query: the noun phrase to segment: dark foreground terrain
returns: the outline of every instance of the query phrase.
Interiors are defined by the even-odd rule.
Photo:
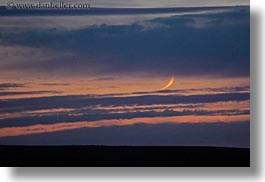
[[[111,166],[116,167],[123,166],[127,167],[132,166],[153,167],[157,166],[202,167],[212,166],[213,167],[223,167],[227,166],[232,167],[246,167],[250,166],[250,149],[231,148],[211,147],[129,147],[87,146],[10,146],[0,146],[0,166],[11,166],[16,167],[31,166]]]

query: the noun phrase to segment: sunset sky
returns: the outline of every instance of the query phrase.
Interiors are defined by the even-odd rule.
[[[185,12],[170,12],[150,14],[148,8],[144,14],[125,14],[62,16],[1,16],[0,23],[0,144],[10,145],[14,144],[27,145],[183,145],[249,147],[250,97],[250,42],[249,38],[250,28],[249,1],[174,0],[130,1],[101,1],[91,1],[91,6],[102,7],[158,8],[171,7],[198,7],[197,11],[187,8]],[[199,9],[204,6],[217,6],[220,8],[210,8]]]

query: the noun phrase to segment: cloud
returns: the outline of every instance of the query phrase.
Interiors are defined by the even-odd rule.
[[[10,127],[29,126],[39,124],[47,124],[66,123],[83,121],[94,122],[104,120],[111,120],[115,119],[120,120],[124,119],[147,118],[163,117],[184,116],[231,116],[246,115],[250,114],[249,110],[218,110],[214,111],[200,110],[187,110],[179,111],[169,110],[165,110],[161,112],[153,111],[137,111],[133,112],[115,113],[110,113],[105,111],[104,113],[96,110],[94,111],[89,110],[85,111],[86,110],[81,110],[81,112],[78,110],[73,112],[51,113],[46,115],[42,115],[30,116],[24,116],[4,119],[0,119],[1,123],[1,127]],[[116,124],[110,122],[110,124]]]
[[[129,106],[138,105],[161,104],[170,104],[193,103],[209,103],[225,101],[242,101],[250,99],[250,93],[226,93],[224,94],[215,94],[197,95],[185,96],[171,95],[167,96],[151,95],[138,96],[120,97],[101,97],[99,98],[92,95],[86,95],[64,96],[56,96],[33,98],[11,99],[1,101],[0,105],[1,113],[6,112],[14,112],[24,111],[45,109],[64,108],[79,108],[99,105],[104,106]]]
[[[0,67],[0,74],[2,78],[9,78],[11,74],[15,76],[13,77],[21,77],[31,76],[38,71],[32,68],[35,67],[44,66],[44,62],[48,62],[62,59],[67,61],[68,60],[72,58],[73,58],[73,56],[70,51],[63,53],[59,53],[55,50],[52,50],[48,48],[38,48],[30,46],[12,45],[8,45],[3,42],[2,41],[2,37],[9,36],[9,33],[5,33],[0,30],[1,31],[0,40],[0,54],[1,58]],[[49,75],[50,75],[53,69],[49,69]],[[47,69],[49,68],[45,68],[43,69]]]
[[[20,88],[25,86],[25,84],[15,83],[1,83],[0,86],[0,90],[7,90],[11,88]]]
[[[189,94],[199,92],[216,93],[231,93],[246,92],[250,92],[250,87],[248,86],[244,86],[242,87],[231,87],[215,88],[211,88],[193,89],[184,89],[166,90],[162,90],[146,92],[140,92],[122,93],[117,93],[111,94],[97,95],[100,96],[115,96],[132,95],[138,95],[155,94],[179,94],[177,95]]]
[[[94,79],[91,81],[111,81],[115,79],[112,77],[101,77],[99,78]]]
[[[38,85],[49,86],[68,86],[71,84],[67,83],[43,83]]]
[[[26,126],[34,124],[50,124],[60,122],[92,121],[110,119],[128,119],[137,118],[160,117],[195,115],[221,115],[225,116],[236,115],[249,115],[249,110],[242,108],[230,108],[211,110],[201,107],[205,104],[224,102],[232,102],[248,101],[250,97],[249,93],[224,93],[222,94],[216,94],[194,95],[185,96],[181,95],[169,95],[165,96],[155,95],[145,95],[120,97],[116,96],[112,97],[98,97],[94,95],[56,96],[33,98],[7,99],[0,102],[0,114],[2,114],[1,125],[2,127],[13,126]],[[127,107],[136,107],[143,106],[143,108],[130,111]],[[61,112],[52,112],[57,109]],[[167,107],[164,105],[172,105],[172,107]],[[182,106],[175,106],[178,104],[182,104]],[[113,109],[103,109],[108,107]],[[156,108],[159,104],[161,107]],[[154,106],[152,107],[147,108],[147,106]],[[173,110],[177,108],[179,110]]]
[[[25,92],[19,91],[21,92],[8,91],[8,92],[6,91],[4,92],[0,92],[0,96],[10,96],[25,95],[29,95],[44,94],[59,94],[64,92],[56,91],[29,91]]]
[[[6,137],[0,138],[0,144],[3,145],[40,145],[38,144],[47,145],[139,145],[148,146],[152,145],[165,146],[177,145],[182,146],[214,146],[237,147],[250,147],[250,137],[249,139],[250,131],[250,121],[245,122],[227,123],[218,123],[176,124],[138,124],[127,126],[114,126],[95,128],[86,128],[48,133],[30,135],[15,137]]]
[[[9,45],[20,45],[39,48],[47,51],[52,50],[58,50],[57,54],[68,52],[75,54],[67,59],[63,59],[59,56],[46,61],[42,61],[37,64],[33,61],[25,66],[28,69],[41,71],[44,73],[52,70],[58,74],[63,72],[66,76],[70,74],[84,75],[91,74],[127,74],[143,73],[153,75],[182,75],[186,76],[203,75],[212,75],[225,77],[240,76],[248,77],[250,64],[250,48],[249,35],[250,31],[249,12],[249,8],[245,7],[235,8],[228,12],[164,17],[154,19],[139,23],[135,23],[128,25],[96,25],[76,30],[51,30],[29,31],[16,32],[1,38],[2,42]],[[157,25],[146,29],[146,25],[153,25]]]

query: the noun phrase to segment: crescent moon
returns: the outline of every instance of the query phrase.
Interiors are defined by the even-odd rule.
[[[172,86],[175,80],[175,79],[173,76],[166,85],[162,88],[159,90],[165,90]]]

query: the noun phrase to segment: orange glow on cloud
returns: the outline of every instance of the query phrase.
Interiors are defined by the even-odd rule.
[[[70,79],[57,78],[53,79],[52,77],[47,78],[25,79],[0,79],[0,83],[25,83],[26,87],[19,87],[10,89],[11,91],[20,92],[24,92],[48,90],[63,93],[47,93],[37,94],[0,96],[0,101],[3,99],[30,98],[47,96],[57,96],[97,94],[101,95],[108,94],[124,93],[123,97],[130,96],[137,96],[131,92],[148,92],[157,91],[158,86],[166,82],[167,78],[135,77],[114,77],[110,79],[99,79],[98,77],[84,78],[68,78]],[[114,119],[95,121],[81,121],[68,123],[64,122],[53,124],[39,124],[22,127],[8,127],[0,128],[0,137],[14,136],[52,132],[82,128],[106,127],[111,126],[121,126],[132,125],[138,123],[152,124],[169,123],[195,123],[204,122],[208,123],[213,122],[230,122],[249,121],[251,115],[247,114],[245,115],[214,115],[210,116],[202,115],[177,116],[171,117],[154,117],[144,118],[122,119]],[[210,111],[223,110],[249,110],[249,101],[243,101],[239,102],[231,101],[226,102],[195,104],[176,104],[154,105],[116,106],[111,106],[107,107],[97,106],[93,108],[81,108],[85,110],[87,109],[94,110],[99,109],[111,113],[128,113],[137,111],[142,112],[154,111],[158,112],[162,112],[167,109],[177,111],[182,111],[187,108],[189,111],[202,110]],[[198,89],[211,88],[236,87],[249,85],[249,78],[212,78],[200,77],[196,78],[192,77],[177,77],[178,81],[172,85],[174,81],[170,80],[167,86],[171,86],[171,90],[178,89],[194,89],[190,95],[197,94],[214,94],[216,92]],[[61,108],[57,109],[49,109],[11,113],[0,113],[0,119],[13,118],[27,116],[42,116],[52,114],[60,114],[65,113],[71,115],[76,110],[69,108]],[[156,93],[157,95],[161,94],[168,95],[173,93]],[[191,105],[191,107],[185,107]]]
[[[173,123],[197,123],[204,122],[202,123],[223,122],[229,122],[250,121],[250,115],[238,115],[236,116],[186,116],[164,117],[141,118],[117,120],[119,119],[108,120],[104,120],[92,122],[84,121],[80,122],[62,123],[53,124],[45,125],[35,125],[23,127],[8,127],[0,129],[0,137],[16,136],[32,134],[47,133],[66,130],[71,130],[81,128],[91,128],[100,127],[117,126],[121,126],[132,125],[138,123],[150,124]]]
[[[138,76],[133,77],[131,76],[116,77],[114,76],[108,79],[101,79],[102,75],[98,77],[80,78],[70,78],[66,79],[62,78],[42,77],[34,79],[6,79],[0,78],[0,83],[27,83],[26,87],[16,88],[12,88],[12,91],[22,92],[39,91],[50,91],[63,92],[61,93],[47,93],[24,95],[16,95],[0,96],[0,100],[2,99],[19,98],[27,98],[60,95],[74,95],[97,94],[106,94],[123,93],[127,94],[133,92],[141,92],[156,91],[159,86],[167,82],[167,78],[140,77]],[[233,87],[237,87],[249,85],[250,81],[249,78],[222,78],[188,77],[178,77],[178,82],[175,82],[171,87],[172,90],[177,89],[195,89],[212,88]],[[193,91],[195,92],[190,94],[207,94],[210,92],[202,91]]]

